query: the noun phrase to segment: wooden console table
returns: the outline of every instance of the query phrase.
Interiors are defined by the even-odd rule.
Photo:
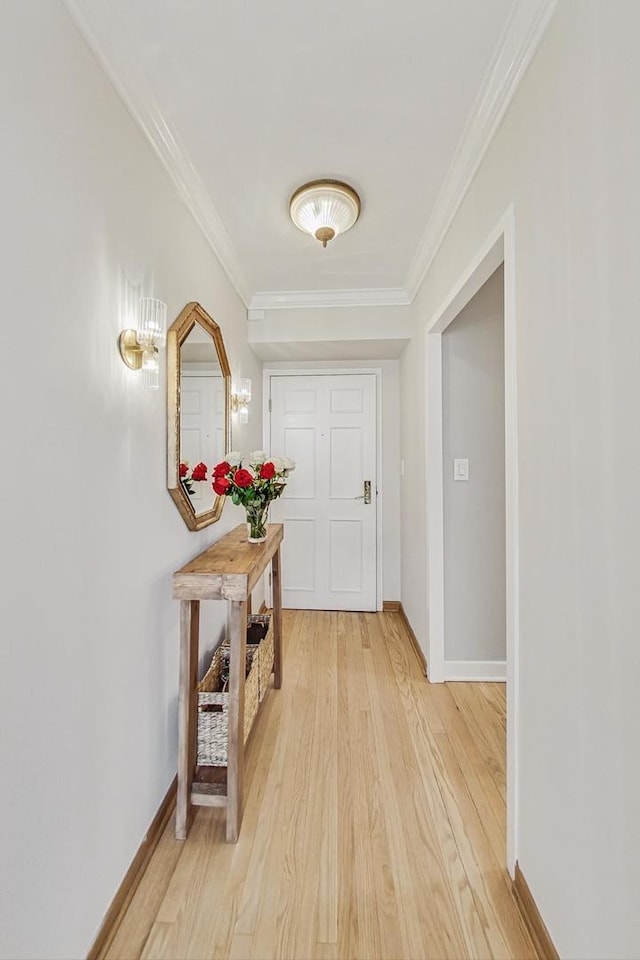
[[[244,701],[247,600],[270,560],[272,564],[274,654],[274,688],[281,688],[282,678],[280,551],[283,534],[283,524],[268,524],[267,540],[261,544],[247,543],[247,526],[243,523],[173,574],[173,596],[181,601],[179,701],[179,734],[176,839],[186,839],[194,805],[226,806],[226,842],[237,842],[242,816],[243,771],[244,765]],[[199,645],[199,613],[201,600],[228,600],[227,636],[230,644],[228,738],[226,793],[222,784],[195,782],[197,755],[197,696]]]

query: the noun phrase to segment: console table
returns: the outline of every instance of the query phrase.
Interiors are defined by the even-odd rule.
[[[274,688],[281,688],[282,679],[280,547],[283,537],[283,524],[268,524],[266,542],[259,544],[248,543],[246,523],[233,530],[173,574],[173,597],[181,601],[180,630],[178,787],[177,792],[176,839],[186,839],[194,805],[226,807],[226,842],[237,842],[242,816],[243,771],[244,765],[244,701],[247,601],[268,563],[272,564],[274,655]],[[195,778],[197,755],[197,700],[200,600],[226,600],[228,604],[227,635],[230,644],[229,689],[228,754],[226,783],[197,782]]]

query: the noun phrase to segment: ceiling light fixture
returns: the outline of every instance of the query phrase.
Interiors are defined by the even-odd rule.
[[[289,207],[291,219],[298,228],[314,237],[322,243],[323,247],[338,234],[346,232],[355,224],[359,216],[361,207],[359,195],[348,185],[340,181],[324,179],[310,182],[297,189],[291,197]]]

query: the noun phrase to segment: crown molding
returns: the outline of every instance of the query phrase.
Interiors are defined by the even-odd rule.
[[[295,291],[280,291],[258,292],[252,298],[249,305],[249,311],[275,309],[295,309],[299,308],[361,306],[367,307],[378,306],[408,306],[412,301],[404,288],[363,288],[361,289],[346,289]]]
[[[245,305],[249,303],[250,295],[237,254],[230,238],[216,211],[205,186],[190,160],[177,134],[164,116],[141,69],[137,65],[137,58],[128,46],[126,25],[119,22],[107,3],[88,3],[83,0],[63,0],[63,4],[85,40],[97,58],[134,119],[138,123],[210,245],[234,288]]]
[[[412,301],[417,293],[474,178],[490,144],[523,77],[536,52],[550,22],[558,0],[518,0],[513,8],[464,133],[458,145],[448,173],[409,271],[405,287]]]

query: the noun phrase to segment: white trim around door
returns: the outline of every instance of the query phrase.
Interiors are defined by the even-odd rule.
[[[507,692],[507,867],[513,877],[517,858],[518,706],[519,597],[518,568],[519,548],[517,405],[515,294],[515,212],[511,205],[425,328],[425,373],[427,381],[426,481],[429,619],[427,659],[429,681],[436,682],[453,679],[451,663],[445,662],[444,625],[444,549],[442,333],[497,268],[504,262],[505,389],[506,573],[506,670]]]
[[[502,682],[506,681],[506,661],[450,661],[444,660],[444,673],[446,681],[469,681]]]

